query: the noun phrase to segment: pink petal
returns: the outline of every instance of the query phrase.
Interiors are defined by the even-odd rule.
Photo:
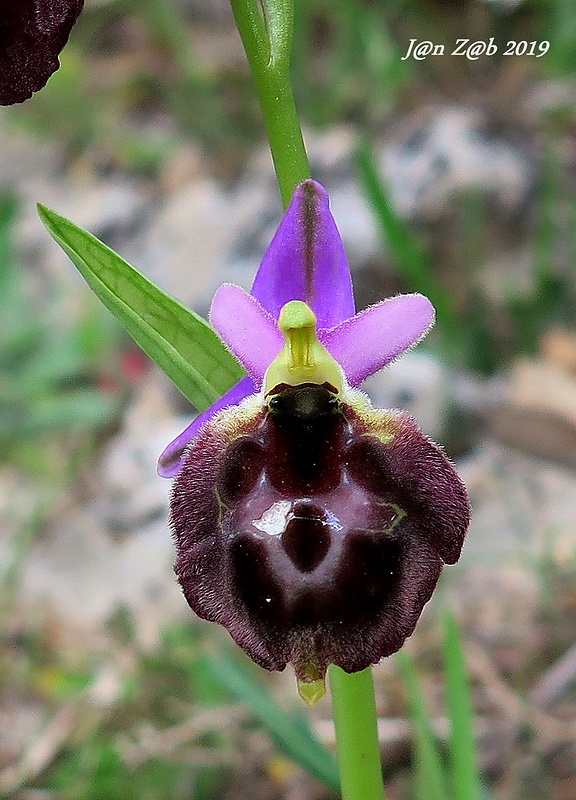
[[[274,319],[256,299],[239,287],[231,284],[224,284],[217,291],[213,299],[210,315],[210,321],[212,325],[246,369],[257,385],[261,384],[265,371],[283,347],[283,337]]]
[[[366,309],[332,329],[319,332],[319,338],[343,369],[351,386],[359,386],[365,379],[393,361],[422,338],[433,325],[435,314],[434,308],[427,298],[419,294],[408,294],[390,298]]]

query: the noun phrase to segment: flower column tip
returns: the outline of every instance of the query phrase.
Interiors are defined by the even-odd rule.
[[[284,335],[285,341],[284,347],[268,368],[264,381],[264,393],[268,394],[281,385],[295,386],[308,383],[321,385],[328,382],[338,393],[343,389],[343,374],[341,368],[319,340],[316,331],[316,316],[310,307],[303,301],[295,300],[287,303],[281,309],[278,325]]]
[[[313,707],[326,693],[326,689],[325,678],[311,681],[307,681],[297,678],[298,695],[299,695],[309,707]]]

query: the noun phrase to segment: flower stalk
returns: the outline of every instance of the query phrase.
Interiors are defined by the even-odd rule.
[[[289,75],[290,57],[293,28],[293,0],[262,0],[261,4],[256,0],[231,0],[233,12],[255,81],[284,208],[288,208],[297,184],[312,176],[295,106]],[[342,800],[383,800],[384,794],[379,748],[372,672],[370,668],[354,674],[348,674],[333,665],[329,674],[341,777]],[[323,695],[323,687],[316,695]]]
[[[342,800],[384,800],[384,790],[381,766],[372,670],[370,668],[357,673],[348,674],[333,664],[328,672],[332,697],[338,759],[340,772]]]
[[[230,0],[238,30],[244,46],[255,82],[284,208],[288,207],[297,184],[312,176],[309,165],[296,110],[291,86],[289,72],[293,25],[293,0]]]

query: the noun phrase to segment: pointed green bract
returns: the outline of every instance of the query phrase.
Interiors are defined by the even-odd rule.
[[[55,212],[38,204],[39,215],[52,236],[71,259],[100,300],[113,313],[136,342],[166,374],[189,401],[201,411],[207,408],[238,382],[245,372],[205,320],[165,293],[126,262],[121,257],[91,234]]]
[[[325,696],[326,692],[326,688],[325,679],[316,680],[307,682],[297,679],[298,693],[301,698],[306,702],[309,707],[315,706],[317,702]]]

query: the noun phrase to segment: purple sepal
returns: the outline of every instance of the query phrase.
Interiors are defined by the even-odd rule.
[[[328,195],[324,188],[314,180],[305,180],[296,188],[293,198],[263,259],[255,278],[251,293],[274,318],[278,319],[281,308],[290,300],[303,300],[315,311],[319,328],[331,328],[354,314],[355,307],[349,266],[340,235],[330,211]]]
[[[167,446],[160,456],[157,465],[157,471],[160,476],[166,478],[174,478],[181,469],[184,453],[187,446],[197,435],[208,421],[212,419],[222,409],[239,404],[244,398],[254,393],[257,389],[251,377],[247,376],[242,379],[207,410],[198,415],[186,429]]]

